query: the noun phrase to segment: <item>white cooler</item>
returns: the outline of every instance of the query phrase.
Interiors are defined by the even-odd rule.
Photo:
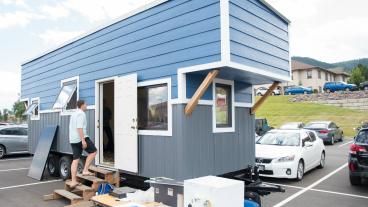
[[[194,207],[244,207],[244,182],[240,181],[213,176],[207,176],[194,179],[186,180],[184,182],[184,206],[187,207],[189,206]]]

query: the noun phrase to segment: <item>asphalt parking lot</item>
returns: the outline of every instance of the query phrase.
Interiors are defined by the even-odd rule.
[[[327,156],[326,159],[326,165],[324,169],[316,169],[306,174],[304,178],[301,182],[291,180],[263,178],[263,181],[270,183],[279,184],[285,187],[286,193],[275,193],[262,198],[263,206],[267,207],[269,206],[304,207],[317,206],[346,207],[367,206],[368,200],[368,182],[359,187],[351,186],[348,177],[348,170],[346,165],[350,139],[342,143],[337,143],[333,146],[326,145]],[[40,182],[27,177],[28,169],[31,163],[31,156],[17,156],[15,157],[10,157],[0,160],[0,206],[19,207],[41,207],[45,206],[56,207],[61,207],[69,204],[64,200],[57,200],[44,202],[41,197],[46,194],[50,194],[55,189],[63,188],[63,181],[48,176],[44,181]]]

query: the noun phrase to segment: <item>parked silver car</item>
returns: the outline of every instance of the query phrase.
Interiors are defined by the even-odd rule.
[[[16,154],[28,153],[28,127],[23,125],[8,125],[6,126],[0,126],[0,159],[4,157],[5,155]]]

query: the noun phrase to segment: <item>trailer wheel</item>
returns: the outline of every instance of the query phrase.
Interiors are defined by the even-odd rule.
[[[56,155],[50,154],[48,158],[47,164],[47,168],[49,175],[56,177],[59,176],[59,157]]]
[[[64,180],[70,179],[71,175],[71,166],[72,160],[70,156],[62,156],[59,162],[59,171],[60,177]]]
[[[85,163],[85,161],[82,157],[80,160],[79,158],[79,161],[77,169],[77,173],[82,174],[83,172],[84,167]]]

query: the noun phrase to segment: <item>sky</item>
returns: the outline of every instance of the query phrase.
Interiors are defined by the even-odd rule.
[[[0,93],[0,109],[5,108],[11,109],[13,103],[18,99],[20,91],[20,74],[22,62],[36,56],[49,48],[57,46],[68,40],[120,16],[153,0],[47,0],[0,0]],[[307,56],[331,63],[339,61],[368,57],[368,15],[365,10],[368,6],[368,1],[364,0],[266,0],[292,21],[290,32],[291,56]]]

